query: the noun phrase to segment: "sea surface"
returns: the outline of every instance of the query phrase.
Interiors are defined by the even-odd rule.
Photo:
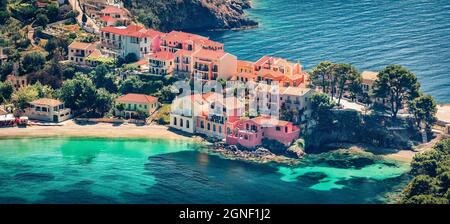
[[[399,64],[407,67],[418,76],[423,91],[434,96],[439,103],[450,103],[450,2],[446,0],[253,0],[253,9],[248,10],[249,16],[260,23],[260,27],[255,29],[236,31],[202,32],[200,33],[225,44],[225,50],[237,56],[241,59],[254,61],[266,54],[287,58],[293,61],[300,60],[305,69],[309,70],[321,61],[327,60],[335,62],[351,63],[361,71],[366,70],[379,70],[389,64]]]
[[[202,145],[180,141],[131,139],[81,138],[13,138],[0,140],[0,203],[384,203],[387,199],[386,194],[403,188],[409,177],[405,174],[410,167],[406,164],[397,163],[390,161],[356,158],[352,155],[341,155],[337,156],[329,154],[313,155],[307,156],[298,166],[284,166],[273,164],[262,165],[240,161],[223,159],[219,156],[206,153]]]

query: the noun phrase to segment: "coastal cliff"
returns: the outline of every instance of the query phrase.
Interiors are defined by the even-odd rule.
[[[243,10],[251,8],[251,0],[132,0],[124,1],[124,5],[136,15],[138,20],[148,26],[162,31],[179,30],[187,30],[206,29],[210,30],[231,29],[239,29],[258,26],[258,23],[248,18]]]

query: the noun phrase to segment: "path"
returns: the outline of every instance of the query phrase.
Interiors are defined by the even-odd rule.
[[[33,25],[28,25],[26,29],[28,30],[27,35],[27,37],[34,49],[39,50],[43,50],[43,48],[35,43],[35,41],[33,37],[34,37],[34,32],[35,32],[33,27],[31,26]]]
[[[81,27],[82,23],[82,18],[83,12],[80,6],[79,0],[69,0],[69,2],[73,9],[77,11],[79,14],[76,19],[78,23]],[[93,28],[94,33],[99,33],[100,28],[97,25],[88,15],[87,18],[86,26],[91,27]],[[87,31],[90,32],[88,29]],[[84,29],[86,30],[86,27]]]

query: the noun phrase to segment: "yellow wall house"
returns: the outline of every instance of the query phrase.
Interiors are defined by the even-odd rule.
[[[131,117],[132,115],[136,115],[140,111],[144,111],[148,113],[148,115],[150,115],[159,107],[158,98],[149,95],[141,94],[135,94],[131,93],[119,97],[115,99],[116,111],[116,115],[120,115],[126,117]],[[123,109],[118,107],[118,105],[123,105]]]
[[[50,122],[56,122],[56,123],[64,121],[72,117],[71,109],[65,107],[64,103],[58,100],[45,98],[41,98],[33,101],[29,103],[30,105],[25,111],[26,116],[32,119]]]

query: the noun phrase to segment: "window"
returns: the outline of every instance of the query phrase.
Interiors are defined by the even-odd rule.
[[[219,126],[219,133],[222,133],[222,126]]]
[[[287,134],[288,130],[288,127],[285,127],[285,131]]]
[[[147,105],[144,105],[144,108],[147,109],[148,109]]]
[[[180,119],[180,127],[183,127],[183,119]]]
[[[201,121],[200,124],[200,126],[203,130],[204,128],[204,121]]]
[[[210,124],[209,122],[207,125],[207,130],[210,130],[211,129]]]
[[[189,125],[189,120],[186,120],[186,128],[189,128],[190,124]]]
[[[276,131],[280,131],[281,129],[281,128],[277,126],[276,129]]]
[[[216,125],[214,123],[213,128],[213,132],[216,132]]]
[[[174,125],[177,125],[177,118],[175,116],[173,120]]]

